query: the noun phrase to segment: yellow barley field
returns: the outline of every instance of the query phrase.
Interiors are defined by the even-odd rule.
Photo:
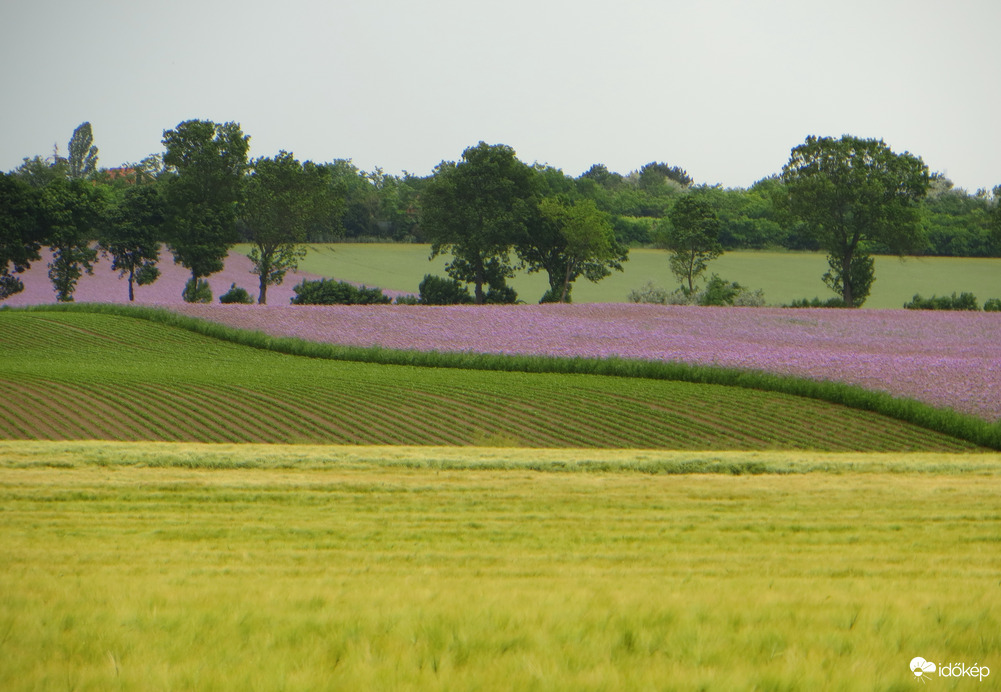
[[[1001,671],[1001,455],[847,455],[800,453],[710,454],[609,451],[83,443],[0,443],[0,690],[914,690],[923,684],[908,668],[912,658],[990,668],[985,679],[933,677],[934,689],[997,689]],[[719,460],[721,473],[681,473],[699,460]]]

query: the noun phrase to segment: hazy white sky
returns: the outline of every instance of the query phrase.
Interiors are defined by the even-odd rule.
[[[440,160],[458,160],[463,149],[480,141],[512,145],[522,161],[548,163],[575,177],[597,162],[624,174],[654,160],[681,166],[697,181],[743,187],[779,170],[808,134],[883,138],[894,151],[910,151],[969,191],[1001,184],[1000,0],[468,0],[199,0],[5,0],[0,7],[0,170],[12,170],[26,157],[51,154],[55,142],[63,152],[75,126],[90,120],[103,167],[112,167],[162,151],[162,132],[192,118],[239,122],[251,139],[251,157],[270,156],[284,149],[317,162],[349,157],[361,168],[427,175]]]

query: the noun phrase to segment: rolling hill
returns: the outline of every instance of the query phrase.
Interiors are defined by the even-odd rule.
[[[242,345],[151,320],[79,310],[70,312],[1,310],[0,315],[0,394],[8,404],[0,415],[0,439],[76,440],[80,439],[416,445],[457,445],[724,450],[791,449],[838,451],[963,451],[977,448],[969,442],[882,415],[816,399],[723,385],[601,375],[517,372],[379,364],[297,356]]]

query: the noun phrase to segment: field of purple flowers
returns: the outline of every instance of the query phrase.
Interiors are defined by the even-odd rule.
[[[164,305],[185,314],[271,334],[339,344],[403,349],[669,360],[749,369],[850,383],[995,420],[1001,419],[1001,313],[754,308],[710,308],[617,304],[420,307],[414,306],[290,306],[293,285],[308,275],[289,276],[284,286],[269,288],[269,306],[187,305],[180,301],[186,271],[165,261],[160,265],[165,275],[154,285],[137,289],[137,303]],[[128,289],[104,260],[92,275],[82,278],[76,295],[78,301],[126,302]],[[54,297],[42,262],[36,263],[24,278],[26,290],[4,302],[10,305],[52,302]],[[216,297],[234,282],[257,294],[247,258],[233,254],[224,271],[210,279]]]
[[[710,308],[621,304],[420,307],[404,306],[177,306],[179,312],[261,332],[340,344],[408,349],[564,356],[641,358],[717,365],[846,382],[974,414],[990,420],[1001,419],[1001,314],[985,313],[763,308]]]

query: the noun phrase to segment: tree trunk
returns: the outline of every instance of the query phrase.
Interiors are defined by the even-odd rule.
[[[134,272],[135,274],[134,268],[129,271],[128,287],[129,291],[129,301],[132,302],[134,301]]]
[[[854,307],[854,291],[853,280],[851,275],[852,253],[853,252],[849,251],[842,255],[841,263],[842,279],[842,298],[846,307]]]
[[[259,277],[259,291],[258,304],[262,305],[266,304],[267,294],[267,285],[266,274],[262,272],[262,273]]]
[[[567,295],[569,290],[571,271],[571,265],[568,261],[563,282],[562,290],[559,302],[565,304]]]
[[[477,263],[474,285],[474,303],[481,306],[485,301],[485,297],[483,289],[483,285],[485,281],[485,270],[483,266],[482,257],[480,257]]]

